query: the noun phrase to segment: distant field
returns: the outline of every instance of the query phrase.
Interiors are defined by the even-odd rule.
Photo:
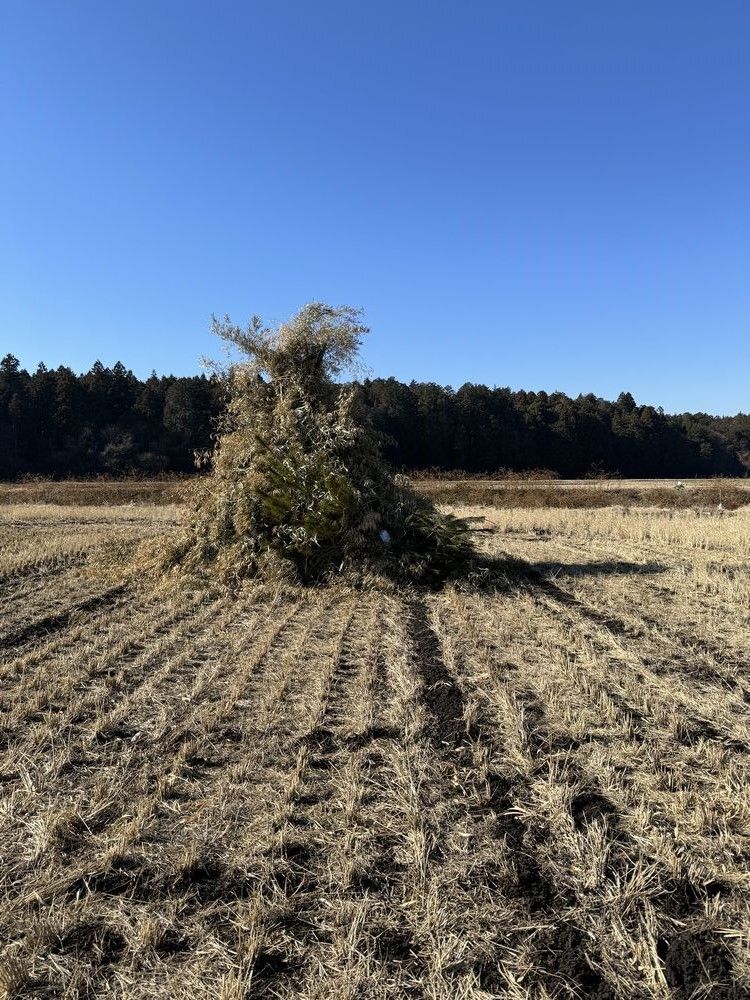
[[[463,479],[423,479],[419,483],[432,488],[445,484],[483,487],[533,490],[537,488],[557,487],[562,489],[583,488],[591,490],[617,491],[624,489],[638,489],[642,490],[659,489],[713,489],[719,487],[737,488],[750,491],[750,478],[730,479],[623,479],[488,479],[467,477]]]
[[[464,480],[422,480],[417,483],[418,488],[440,502],[449,503],[468,503],[501,508],[532,508],[547,507],[570,508],[591,508],[615,506],[657,507],[675,509],[700,509],[713,508],[736,509],[750,503],[750,479],[715,480],[499,480],[468,479]]]
[[[556,480],[418,479],[415,486],[438,501],[449,503],[469,503],[499,507],[568,507],[645,506],[681,509],[717,507],[721,504],[726,509],[734,509],[750,503],[750,479],[718,480],[677,480]],[[34,481],[15,483],[0,483],[0,504],[31,503],[47,503],[65,505],[113,505],[130,503],[169,504],[182,502],[189,478],[172,477],[161,479],[135,480]]]
[[[0,991],[10,997],[249,998],[489,1000],[744,998],[750,985],[750,507],[734,512],[458,508],[480,519],[476,536],[496,577],[495,588],[464,580],[439,591],[356,592],[336,587],[279,593],[250,587],[240,597],[147,591],[97,577],[91,562],[110,544],[173,532],[184,514],[178,505],[63,506],[6,503],[0,510]]]
[[[186,479],[172,477],[161,479],[131,479],[113,480],[101,479],[76,481],[72,480],[34,480],[18,482],[0,482],[0,504],[50,504],[74,506],[83,505],[113,505],[133,503],[156,504],[169,504],[182,501]]]

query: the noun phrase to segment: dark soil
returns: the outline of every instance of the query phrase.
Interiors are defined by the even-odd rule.
[[[660,940],[658,951],[663,962],[665,976],[668,984],[674,992],[675,1000],[689,1000],[698,989],[710,987],[711,1000],[748,1000],[748,991],[733,982],[733,974],[731,956],[724,942],[716,935],[704,931],[697,933],[683,933],[669,941]]]
[[[606,820],[610,828],[615,828],[618,824],[618,812],[616,806],[602,794],[593,790],[586,790],[575,796],[571,803],[571,811],[576,829],[580,830],[594,822]]]
[[[91,922],[82,922],[67,929],[57,940],[51,949],[52,953],[63,955],[75,955],[97,965],[110,964],[117,960],[125,951],[126,941],[121,933],[101,923]]]
[[[589,941],[580,929],[571,924],[563,924],[543,933],[538,940],[538,964],[544,971],[541,978],[547,989],[553,992],[561,976],[576,988],[580,996],[592,1000],[615,1000],[616,994],[599,973],[590,963],[587,956],[593,949],[593,943]]]

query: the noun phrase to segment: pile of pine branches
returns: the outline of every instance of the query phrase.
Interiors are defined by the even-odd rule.
[[[170,546],[162,564],[235,584],[247,578],[279,579],[308,583],[342,576],[360,584],[382,576],[404,582],[431,583],[445,578],[467,561],[471,554],[466,523],[439,511],[430,500],[415,493],[405,478],[395,475],[384,460],[376,433],[354,419],[353,392],[336,381],[346,371],[355,371],[361,338],[366,331],[358,310],[312,302],[286,323],[270,329],[255,317],[244,330],[228,320],[213,323],[215,332],[244,356],[224,370],[228,402],[212,454],[205,456],[211,473],[197,484],[189,527],[178,543]]]

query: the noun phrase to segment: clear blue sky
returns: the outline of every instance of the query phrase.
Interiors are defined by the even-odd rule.
[[[122,361],[137,372],[197,372],[199,355],[216,352],[208,331],[211,312],[282,319],[311,298],[363,306],[372,329],[364,355],[374,374],[460,385],[467,381],[615,397],[622,389],[665,409],[750,410],[750,5],[744,0],[633,0],[627,3],[572,0],[377,0],[274,0],[212,3],[183,0],[0,0],[0,352],[13,351],[26,366]]]

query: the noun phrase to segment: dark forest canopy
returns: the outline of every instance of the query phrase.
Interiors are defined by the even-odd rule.
[[[650,406],[638,406],[627,391],[612,403],[589,394],[571,398],[561,393],[529,392],[467,384],[456,390],[430,383],[403,383],[392,378],[365,380],[358,391],[358,411],[389,439],[385,451],[396,467],[408,470],[431,468],[481,473],[508,470],[550,469],[565,477],[580,477],[593,473],[610,473],[630,477],[744,476],[750,472],[750,414],[719,418],[702,413],[670,415]],[[194,467],[194,452],[210,448],[216,419],[224,405],[220,379],[203,375],[190,377],[156,376],[141,381],[120,362],[109,369],[99,362],[81,376],[64,366],[51,371],[42,365],[29,374],[10,353],[0,361],[0,477],[8,479],[27,474],[58,476],[122,475],[134,473],[190,472]]]

